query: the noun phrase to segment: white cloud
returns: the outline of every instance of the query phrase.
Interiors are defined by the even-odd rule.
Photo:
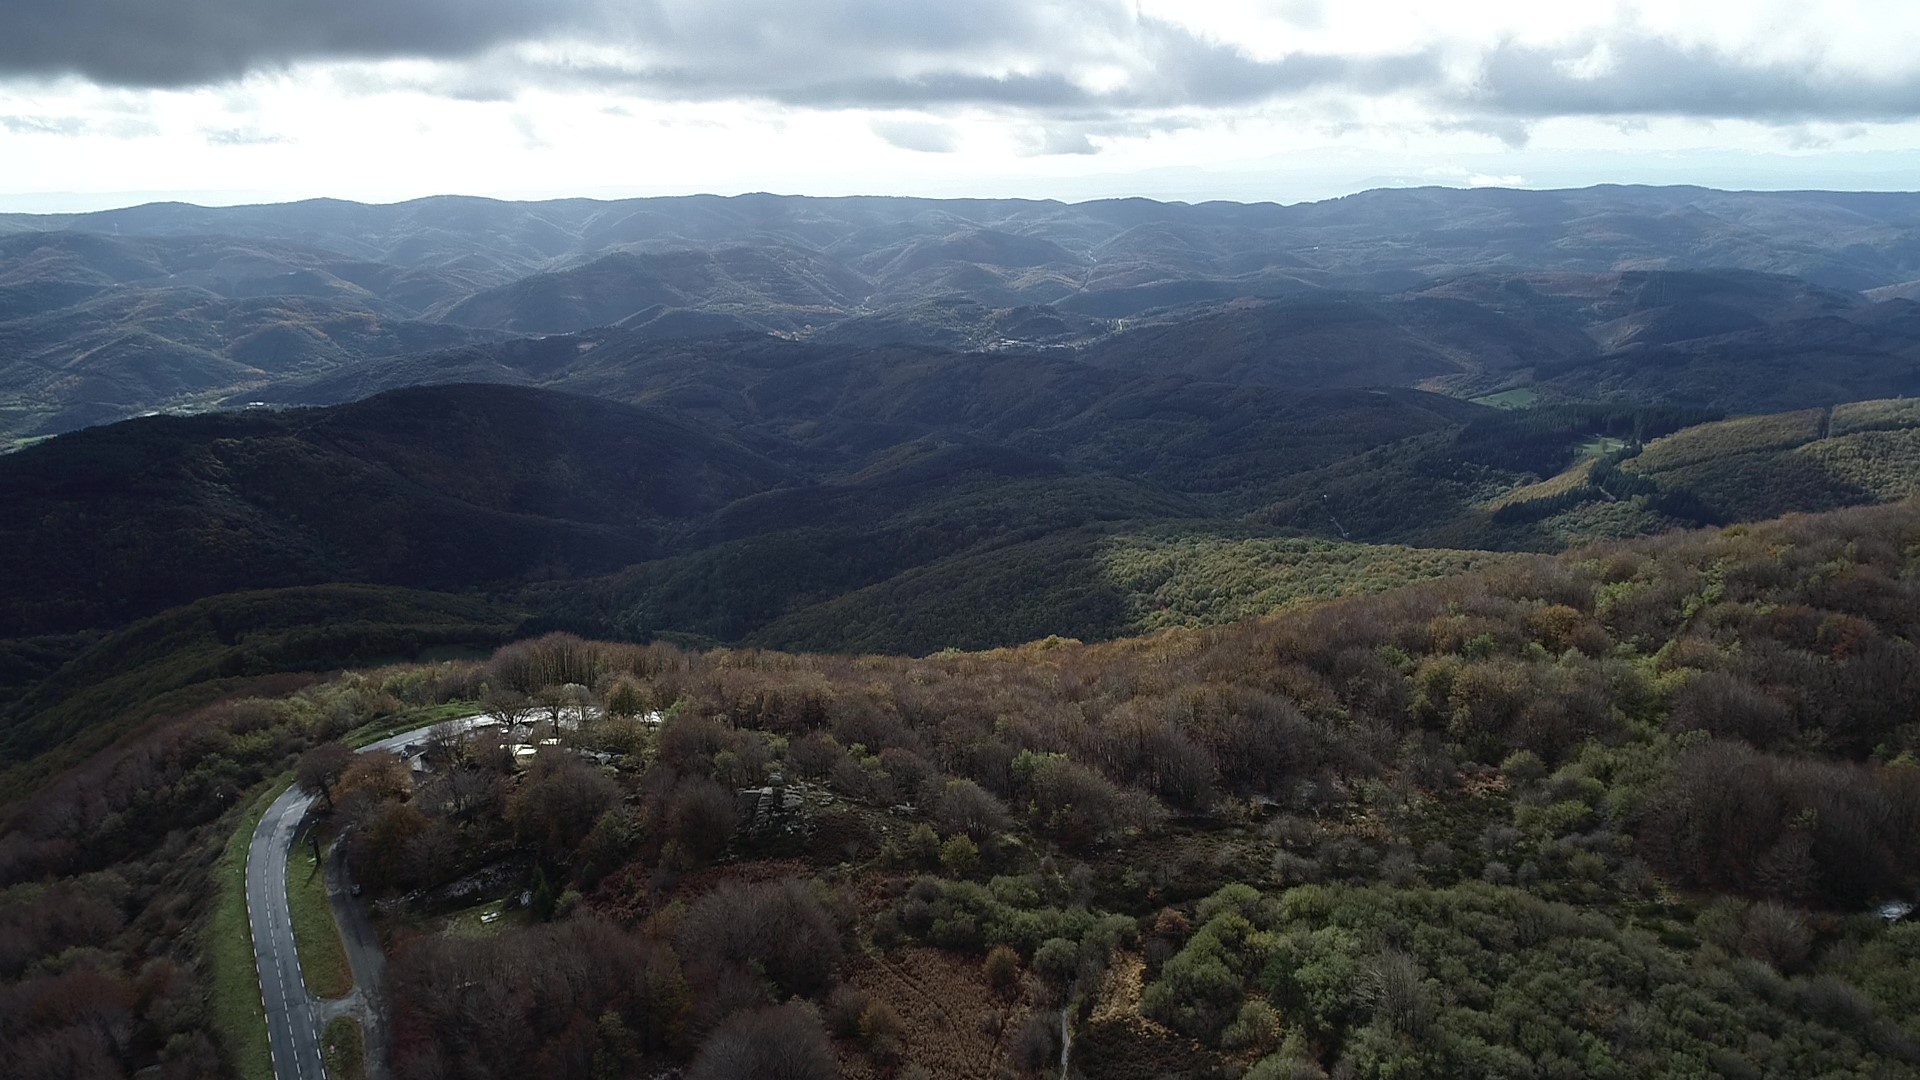
[[[957,134],[949,124],[923,119],[875,119],[870,125],[875,135],[890,145],[899,149],[924,153],[946,154],[955,152],[958,147]]]
[[[1532,0],[1345,0],[985,0],[968,6],[919,0],[557,0],[348,0],[329,6],[278,0],[20,0],[0,55],[0,189],[22,192],[138,187],[156,191],[268,190],[378,198],[430,193],[708,190],[1081,191],[1098,175],[1114,194],[1173,169],[1270,178],[1276,192],[1291,184],[1288,162],[1309,151],[1352,162],[1351,185],[1468,160],[1447,182],[1541,183],[1577,158],[1591,181],[1642,178],[1623,171],[1676,153],[1697,162],[1901,152],[1920,143],[1920,5],[1869,0],[1708,0],[1542,5]],[[237,2],[257,17],[229,27],[220,14]]]

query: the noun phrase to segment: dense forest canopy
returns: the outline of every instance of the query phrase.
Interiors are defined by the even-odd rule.
[[[237,1066],[217,1011],[220,856],[250,794],[314,748],[464,700],[536,724],[585,699],[603,709],[517,769],[500,738],[444,726],[424,737],[434,767],[413,775],[394,758],[364,754],[324,780],[356,876],[389,914],[393,1066],[401,1077],[625,1074],[672,1067],[725,1077],[783,1046],[806,1075],[944,1074],[964,1060],[1038,1069],[1058,1060],[1060,1030],[1088,1075],[1155,1075],[1171,1060],[1192,1075],[1696,1075],[1895,1075],[1920,1063],[1912,1002],[1920,940],[1871,908],[1912,893],[1920,857],[1919,507],[1910,502],[1509,560],[1495,567],[1259,619],[1091,645],[1065,640],[915,659],[604,644],[558,634],[504,647],[487,660],[405,665],[263,688],[184,715],[98,756],[15,807],[0,854],[10,988],[0,1026],[21,1076],[62,1075],[75,1062],[188,1077]],[[474,940],[439,929],[466,907],[458,883],[505,865],[534,896]]]

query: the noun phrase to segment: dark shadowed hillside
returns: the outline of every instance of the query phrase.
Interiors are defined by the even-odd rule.
[[[286,679],[290,672],[316,672],[486,649],[510,639],[522,627],[523,615],[516,609],[475,598],[371,585],[323,585],[225,594],[178,607],[110,633],[10,643],[0,667],[0,764],[7,769],[32,761],[32,768],[10,773],[14,778],[44,777],[152,719]],[[40,652],[38,670],[22,662],[33,651]]]
[[[451,589],[570,578],[711,547],[737,571],[681,606],[653,613],[639,628],[697,630],[727,639],[787,610],[989,542],[1029,537],[1086,523],[1229,513],[1276,478],[1487,411],[1431,394],[1212,389],[1165,375],[1130,381],[1065,359],[885,350],[852,355],[781,344],[690,364],[685,352],[630,392],[646,409],[527,388],[469,385],[408,389],[329,409],[142,420],[77,434],[0,459],[0,499],[21,511],[9,533],[25,573],[12,580],[5,611],[15,633],[42,633],[110,625],[190,599],[237,589],[352,580]],[[507,351],[536,370],[543,350],[562,362],[612,355],[619,341],[554,339]],[[618,361],[559,382],[567,386],[634,369]],[[725,616],[738,592],[748,609]]]
[[[831,321],[860,300],[867,288],[862,280],[830,261],[780,249],[739,247],[710,252],[622,253],[606,256],[579,268],[538,275],[466,298],[439,313],[443,320],[455,324],[536,334],[563,333],[624,322],[652,307],[681,307],[743,318],[769,329],[795,330],[814,321]]]
[[[784,469],[734,444],[655,413],[604,402],[500,386],[399,391],[333,411],[143,420],[83,433],[0,459],[0,502],[17,510],[0,527],[18,573],[8,575],[3,624],[13,633],[114,625],[199,597],[246,588],[358,580],[444,589],[612,568],[653,554],[675,523],[696,518],[744,495],[789,481]]]
[[[858,348],[746,335],[662,342],[639,331],[613,329],[408,357],[374,372],[334,376],[287,386],[269,400],[322,405],[393,385],[483,380],[540,386],[669,409],[737,433],[759,446],[797,447],[806,461],[824,470],[857,472],[894,448],[928,435],[982,439],[1104,470],[1143,476],[1181,492],[1236,493],[1311,464],[1327,463],[1361,448],[1484,414],[1486,408],[1441,395],[1403,390],[1314,389],[1311,384],[1233,386],[1179,369],[1128,371],[1089,363],[1091,356],[1070,350],[1004,350],[973,354],[905,344]]]
[[[1540,391],[1577,398],[1618,398],[1715,407],[1742,412],[1763,412],[1920,392],[1920,305],[1894,300],[1847,315],[1825,315],[1682,341],[1633,343],[1593,363],[1544,367],[1534,372]]]
[[[1490,386],[1510,371],[1590,356],[1595,346],[1574,322],[1512,317],[1482,305],[1421,297],[1382,299],[1328,294],[1287,300],[1234,302],[1216,310],[1170,315],[1126,330],[1088,350],[1093,362],[1125,369],[1171,369],[1227,383],[1284,386]]]

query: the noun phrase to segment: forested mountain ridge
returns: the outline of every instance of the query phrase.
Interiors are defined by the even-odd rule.
[[[1900,498],[1914,493],[1914,411],[1901,399],[1721,422],[1688,410],[1595,405],[1497,411],[1418,392],[1304,391],[1131,380],[1066,360],[874,351],[848,362],[790,342],[759,366],[738,356],[641,407],[498,384],[417,387],[334,408],[143,420],[77,434],[0,460],[0,493],[21,513],[6,526],[17,569],[2,594],[11,640],[0,674],[0,712],[24,761],[99,722],[68,699],[92,672],[120,677],[98,652],[113,631],[172,607],[235,592],[347,582],[493,598],[497,614],[366,623],[361,647],[321,634],[336,613],[295,590],[248,603],[278,608],[276,627],[310,625],[325,648],[267,651],[229,671],[255,675],[385,652],[381,641],[492,643],[511,629],[564,626],[599,635],[830,650],[924,653],[1061,635],[1097,641],[1168,625],[1206,625],[1311,599],[1382,589],[1500,561],[1485,549],[1555,550],[1601,538]],[[1000,365],[1018,373],[1013,393],[985,394]],[[959,397],[980,402],[970,413],[941,407]]]
[[[19,575],[7,598],[15,635],[107,627],[215,592],[339,580],[460,589],[579,577],[671,555],[734,568],[696,612],[678,601],[629,626],[633,631],[694,630],[728,641],[794,609],[779,589],[819,600],[991,542],[1025,541],[1095,522],[1175,520],[1258,511],[1268,521],[1336,539],[1419,539],[1452,547],[1558,547],[1582,538],[1899,497],[1910,491],[1906,410],[1898,401],[1841,406],[1834,436],[1762,448],[1789,454],[1759,461],[1737,437],[1699,428],[1694,459],[1663,467],[1666,442],[1606,467],[1625,471],[1613,489],[1587,475],[1551,480],[1562,468],[1591,471],[1581,454],[1618,459],[1605,440],[1654,439],[1696,417],[1612,407],[1496,413],[1435,396],[1216,387],[1155,377],[1127,379],[1066,360],[881,351],[849,356],[782,344],[757,365],[745,349],[708,365],[680,364],[683,385],[652,390],[652,413],[534,390],[465,385],[402,391],[330,411],[149,420],[74,436],[0,461],[0,485],[20,512],[12,527]],[[1434,506],[1410,516],[1390,493],[1414,487]],[[728,592],[754,596],[755,615],[720,615]],[[778,583],[777,552],[810,553]],[[79,560],[107,571],[83,576],[58,569]],[[1600,501],[1615,521],[1578,523]],[[634,372],[619,356],[601,371]],[[1644,492],[1621,486],[1645,471]]]
[[[5,216],[0,237],[0,438],[30,439],[153,410],[189,411],[262,399],[333,403],[406,384],[389,358],[470,342],[628,326],[652,342],[763,332],[841,346],[916,344],[978,349],[1082,348],[1097,363],[1275,385],[1416,386],[1468,395],[1536,385],[1549,398],[1627,397],[1758,411],[1904,393],[1916,384],[1916,330],[1896,293],[1860,294],[1910,281],[1920,261],[1912,198],[1820,193],[1733,193],[1684,188],[1595,188],[1560,192],[1400,190],[1296,206],[1111,201],[1080,204],[981,200],[717,198],[529,203],[443,198],[380,207],[334,202],[219,208],[159,205],[85,215]],[[1732,385],[1728,375],[1753,354],[1766,357],[1769,378]]]
[[[0,613],[20,664],[0,674],[8,723],[53,733],[84,714],[35,719],[62,701],[49,679],[102,635],[181,604],[238,591],[353,583],[465,593],[483,589],[523,615],[607,633],[737,642],[773,620],[918,568],[965,556],[1018,563],[1032,540],[1057,536],[1097,547],[1106,533],[1158,520],[1229,532],[1245,487],[1487,410],[1451,399],[1412,392],[1230,390],[1121,378],[1065,360],[875,350],[849,358],[778,342],[763,358],[749,349],[707,365],[683,364],[647,407],[501,384],[416,387],[324,409],[149,418],[73,434],[0,459],[0,500],[15,511],[1,526],[18,572],[0,583]],[[1136,620],[1105,607],[1097,623],[1068,625],[1061,604],[1037,603],[1029,613],[1037,630],[1120,634]],[[283,620],[332,618],[289,592]],[[1020,632],[1011,622],[968,640],[997,644]]]
[[[656,552],[671,523],[707,514],[743,495],[791,480],[788,471],[749,450],[657,413],[606,402],[499,386],[400,391],[324,413],[252,413],[144,420],[88,431],[0,459],[0,501],[14,510],[0,526],[13,562],[1,624],[9,636],[108,627],[213,593],[249,588],[345,580],[457,589],[485,582],[620,566]]]
[[[718,1079],[760,1046],[811,1076],[866,1076],[993,1057],[1026,1074],[1058,1069],[1064,1031],[1073,1068],[1110,1076],[1541,1075],[1904,1075],[1920,1062],[1911,1006],[1920,939],[1869,906],[1911,894],[1920,823],[1918,505],[1910,502],[1523,558],[1420,585],[1217,627],[1088,645],[1059,640],[913,660],[604,644],[558,635],[501,649],[491,660],[386,667],[198,709],[106,751],[14,806],[0,860],[13,989],[0,1030],[12,1060],[39,1062],[58,1046],[120,1071],[157,1065],[163,1077],[241,1072],[246,1034],[210,1005],[227,979],[251,989],[252,969],[220,960],[224,895],[214,856],[247,814],[222,808],[293,766],[302,750],[485,695],[501,709],[589,692],[608,712],[520,772],[483,738],[433,735],[424,773],[372,756],[333,782],[349,866],[386,907],[396,1076],[673,1069]],[[438,888],[482,868],[535,898],[526,906],[439,900]],[[800,796],[784,817],[762,811],[766,783]]]
[[[1167,264],[1188,278],[1231,275],[1265,267],[1314,275],[1432,274],[1436,265],[1462,269],[1502,263],[1537,270],[1603,271],[1654,260],[1696,267],[1731,267],[1788,274],[1849,291],[1909,282],[1919,259],[1920,211],[1908,193],[1730,192],[1700,188],[1604,185],[1560,191],[1386,189],[1304,204],[1165,203],[1135,198],[1069,203],[1019,200],[794,197],[763,194],[520,203],[447,196],[381,206],[322,199],[290,204],[211,208],[165,203],[84,214],[0,215],[0,230],[80,232],[161,238],[225,235],[263,244],[307,244],[359,260],[414,268],[480,252],[479,262],[504,268],[510,280],[549,261],[623,248],[724,247],[781,238],[859,262],[861,270],[911,275],[947,262],[1010,267],[1051,265],[1067,255],[1112,267],[1091,281],[1129,289],[1156,280],[1146,269]],[[1386,237],[1402,238],[1393,249],[1381,250]]]
[[[1456,432],[1418,435],[1325,468],[1305,471],[1278,485],[1285,494],[1254,516],[1270,524],[1363,540],[1480,548],[1552,550],[1594,539],[1645,535],[1671,528],[1760,520],[1792,511],[1814,511],[1908,498],[1920,490],[1920,468],[1913,447],[1919,415],[1912,399],[1898,398],[1728,419],[1696,410],[1613,406],[1541,406],[1472,421]]]

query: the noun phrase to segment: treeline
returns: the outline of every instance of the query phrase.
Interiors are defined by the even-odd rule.
[[[1623,527],[1635,535],[1666,524],[1701,524],[1725,519],[1725,515],[1704,513],[1687,496],[1618,476],[1620,461],[1635,455],[1648,439],[1714,418],[1717,414],[1699,410],[1619,404],[1562,404],[1479,415],[1458,429],[1421,435],[1356,456],[1327,468],[1281,479],[1275,485],[1280,497],[1255,515],[1263,523],[1349,539],[1468,549],[1557,551],[1595,535],[1576,522],[1570,530],[1555,527],[1551,519],[1591,502],[1610,499],[1591,481],[1541,499],[1506,503],[1490,514],[1484,509],[1492,493],[1507,492],[1559,475],[1586,456],[1612,457],[1603,473],[1614,500],[1660,503]]]
[[[664,646],[597,645],[559,637],[501,654],[497,676],[523,686],[539,680],[521,669],[545,664],[589,688],[631,682],[645,701],[681,710],[662,737],[707,724],[703,754],[719,753],[727,742],[831,737],[840,748],[861,747],[868,773],[894,780],[881,755],[892,751],[913,782],[880,789],[908,795],[928,775],[961,777],[1014,804],[1035,805],[1015,761],[1060,759],[1120,791],[1135,791],[1178,811],[1206,811],[1226,799],[1298,800],[1301,792],[1411,767],[1407,755],[1444,755],[1454,768],[1494,764],[1523,749],[1557,769],[1590,745],[1617,746],[1650,737],[1738,740],[1762,754],[1835,759],[1824,785],[1868,785],[1874,766],[1918,749],[1911,715],[1920,687],[1913,635],[1920,605],[1909,570],[1917,510],[1904,505],[1586,550],[1568,558],[1519,560],[1489,571],[1265,620],[1093,646],[1046,642],[1009,650],[908,659],[809,657],[727,650],[695,655]],[[1870,889],[1816,858],[1804,896],[1857,904]],[[777,758],[776,750],[732,748],[736,760]],[[1894,892],[1904,881],[1884,875],[1872,888]],[[1670,769],[1646,790],[1681,782]],[[1714,827],[1762,827],[1742,819]]]
[[[1204,807],[1223,796],[1291,798],[1303,783],[1399,769],[1407,742],[1436,741],[1460,764],[1495,763],[1518,748],[1562,764],[1585,743],[1618,744],[1654,731],[1741,740],[1766,754],[1838,756],[1858,771],[1916,749],[1910,706],[1920,692],[1914,648],[1916,599],[1908,572],[1916,510],[1900,506],[1596,549],[1559,560],[1537,559],[1373,598],[1339,602],[1270,621],[1098,646],[1040,647],[920,661],[796,659],[723,652],[651,677],[661,694],[741,725],[797,735],[816,725],[872,748],[899,745],[1007,796],[1007,773],[985,764],[1025,752],[1061,753],[1177,806]],[[1808,894],[1856,903],[1861,888],[1817,877]],[[1147,772],[1131,746],[1170,766]],[[1193,782],[1169,778],[1182,762],[1192,762]]]
[[[1469,421],[1452,440],[1459,457],[1489,467],[1550,477],[1571,463],[1575,447],[1594,438],[1611,438],[1638,445],[1683,428],[1719,419],[1722,414],[1712,410],[1624,404],[1558,404],[1503,411]]]
[[[446,648],[479,654],[513,638],[524,617],[518,611],[481,599],[370,585],[340,584],[227,594],[199,601],[96,638],[82,638],[60,650],[39,672],[22,673],[30,681],[0,707],[0,766],[16,767],[7,778],[26,789],[154,719],[184,713],[216,699],[244,694],[290,672],[323,672],[413,659],[429,649]]]
[[[1620,517],[1590,503],[1620,503],[1619,512],[1638,517],[1640,532],[1659,522],[1693,526],[1765,519],[1792,512],[1819,512],[1913,495],[1913,446],[1920,444],[1899,401],[1859,402],[1844,409],[1814,409],[1699,424],[1644,445],[1636,439],[1595,458],[1588,475],[1563,474],[1550,484],[1513,491],[1492,511],[1487,542],[1594,528],[1602,519]]]
[[[1586,503],[1600,500],[1613,501],[1640,500],[1648,510],[1683,526],[1701,526],[1721,523],[1724,519],[1721,513],[1690,490],[1660,483],[1648,475],[1623,469],[1621,463],[1634,459],[1639,451],[1638,443],[1603,454],[1595,461],[1582,484],[1547,497],[1507,503],[1492,511],[1491,520],[1496,525],[1506,527],[1525,525],[1542,521]]]

